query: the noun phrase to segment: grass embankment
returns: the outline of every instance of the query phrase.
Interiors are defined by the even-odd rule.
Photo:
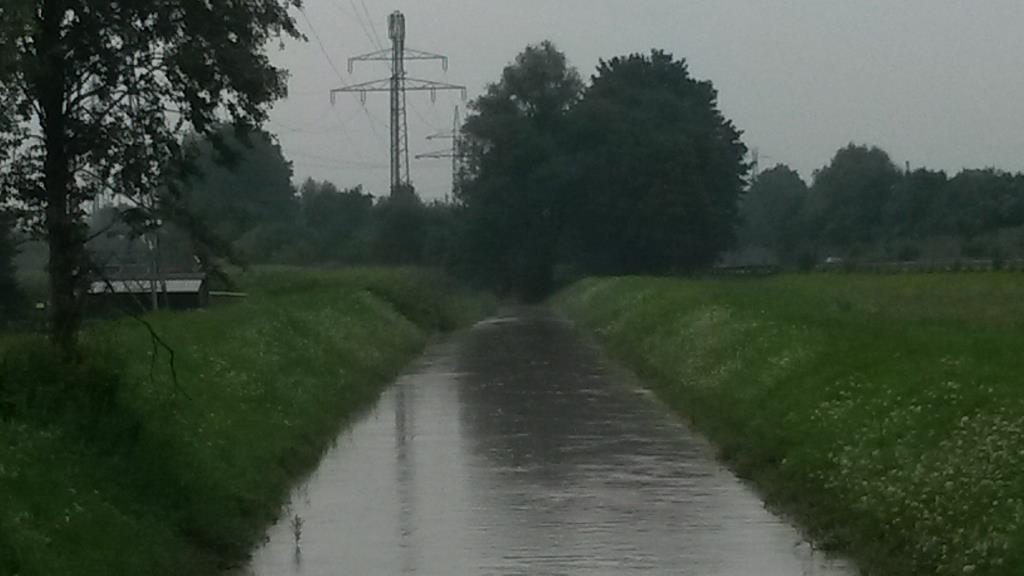
[[[242,560],[284,504],[291,483],[316,463],[346,418],[375,399],[384,385],[423,347],[432,332],[465,324],[483,312],[484,300],[462,292],[435,275],[408,270],[327,272],[265,271],[245,280],[252,297],[235,305],[188,313],[159,313],[147,318],[176,353],[177,388],[170,377],[166,353],[157,358],[151,378],[151,341],[145,328],[131,320],[100,322],[88,327],[82,340],[89,362],[75,368],[58,367],[44,343],[8,339],[0,384],[0,574],[41,575],[152,575],[211,574],[227,563]]]
[[[1011,274],[901,276],[822,275],[749,280],[608,279],[582,281],[556,297],[556,305],[583,326],[594,331],[612,353],[646,377],[664,400],[689,418],[716,443],[738,472],[755,480],[771,503],[796,516],[820,542],[849,552],[869,575],[1024,574],[1024,277]]]

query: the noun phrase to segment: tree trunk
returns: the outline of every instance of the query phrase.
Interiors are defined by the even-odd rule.
[[[49,272],[51,299],[51,338],[66,360],[72,359],[75,353],[77,334],[81,321],[79,282],[84,248],[77,218],[77,204],[73,196],[73,184],[66,103],[68,90],[67,65],[61,32],[62,20],[64,16],[63,3],[59,0],[48,0],[43,5],[36,53],[40,61],[40,75],[35,83],[39,105],[42,112],[41,121],[45,146],[45,156],[43,169],[46,204],[45,223],[49,248]]]
[[[51,297],[51,337],[53,342],[61,351],[66,360],[74,355],[78,330],[81,322],[79,300],[80,247],[76,240],[76,227],[69,212],[68,191],[69,179],[62,175],[61,155],[48,153],[46,173],[47,201],[46,223],[50,253],[49,260],[49,274]],[[50,155],[55,157],[51,162]]]

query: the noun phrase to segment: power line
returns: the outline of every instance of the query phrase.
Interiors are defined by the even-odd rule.
[[[316,41],[323,55],[339,80],[344,83],[345,79],[331,57],[315,27],[304,9],[300,7],[300,11]],[[377,121],[364,106],[360,106],[370,120],[370,127],[379,144],[386,149],[387,145],[383,138],[372,122]]]
[[[344,7],[341,0],[334,0],[333,6],[339,11],[349,18],[353,18],[354,17],[352,13],[348,11],[348,9]]]
[[[343,76],[331,57],[315,27],[313,25],[304,8],[300,6],[299,10],[305,20],[319,47],[321,52],[338,78],[343,81]]]
[[[369,126],[376,139],[381,147],[386,150],[388,146],[384,138],[374,125],[377,124],[386,128],[387,124],[378,118],[367,109],[364,105],[360,105],[360,107],[369,121]]]
[[[272,119],[267,119],[268,123],[275,125],[287,132],[315,135],[332,133],[340,131],[345,137],[351,141],[351,137],[348,133],[348,126],[359,112],[355,112],[345,119],[338,118],[339,126],[329,127],[325,127],[321,121],[325,118],[329,116],[334,109],[328,106],[308,127],[299,127]]]
[[[434,123],[428,120],[415,104],[414,102],[410,102],[410,105],[414,112],[424,125],[425,125],[433,131],[437,132],[439,130]]]
[[[290,152],[288,155],[289,159],[295,157],[305,161],[314,161],[320,163],[329,164],[333,166],[345,167],[380,168],[387,167],[384,164],[377,162],[338,159],[329,157],[303,153],[299,152]]]
[[[367,28],[357,9],[354,4],[350,2],[354,13],[349,11],[342,3],[342,0],[334,0],[333,6],[347,18],[354,19],[369,41],[371,45],[374,45],[374,40],[370,32]]]
[[[378,48],[379,49],[383,49],[383,43],[382,43],[372,16],[367,8],[365,0],[360,0],[363,10],[366,16]]]
[[[383,47],[379,39],[367,26],[367,24],[360,13],[360,9],[355,4],[354,0],[349,0],[349,3],[359,24],[371,45],[379,50],[383,50]],[[372,26],[372,18],[370,23]]]
[[[278,128],[290,133],[313,134],[321,134],[329,132],[334,130],[327,130],[319,131],[291,126],[272,119],[268,119],[267,122],[278,127]]]

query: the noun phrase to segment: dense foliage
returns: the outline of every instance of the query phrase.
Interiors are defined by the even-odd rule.
[[[500,80],[489,86],[487,92],[473,103],[473,114],[467,119],[465,130],[469,143],[469,172],[461,187],[460,201],[464,206],[466,229],[460,246],[465,250],[465,269],[474,276],[504,291],[513,290],[529,298],[543,297],[551,285],[558,240],[566,223],[571,173],[568,164],[565,138],[567,115],[580,96],[583,84],[576,70],[568,65],[566,57],[549,42],[527,47],[503,72]]]
[[[840,150],[827,166],[815,173],[809,188],[788,166],[780,165],[757,176],[741,206],[745,221],[741,234],[743,248],[760,247],[772,252],[767,258],[786,264],[813,264],[831,256],[850,260],[893,261],[969,259],[992,259],[996,264],[1024,254],[1024,175],[1012,174],[993,169],[964,170],[951,177],[944,172],[921,168],[913,171],[899,170],[884,151],[872,147],[851,145]]]
[[[740,142],[740,132],[718,111],[717,93],[710,82],[692,79],[685,62],[657,50],[649,55],[631,55],[601,63],[586,92],[572,113],[570,151],[577,166],[576,195],[572,204],[570,230],[574,243],[568,256],[589,272],[617,274],[688,271],[713,264],[721,252],[732,246],[738,217],[738,201],[744,187],[746,147]]]
[[[259,235],[294,222],[298,216],[292,183],[292,168],[273,137],[262,131],[237,134],[231,126],[220,126],[208,138],[190,138],[186,143],[194,157],[195,177],[185,180],[181,200],[188,212],[206,223],[211,233],[225,242],[234,243],[254,234]]]
[[[758,175],[747,192],[742,205],[743,225],[741,229],[739,243],[743,246],[755,245],[781,253],[792,254],[800,242],[805,226],[803,211],[807,201],[809,189],[797,172],[784,165],[779,165]]]
[[[569,264],[591,273],[661,273],[692,270],[713,263],[721,252],[732,245],[747,165],[739,133],[717,108],[717,94],[710,82],[693,80],[685,63],[661,51],[603,61],[587,87],[550,42],[528,47],[475,104],[465,127],[470,143],[470,167],[461,195],[468,221],[464,242],[474,272],[485,281],[528,297],[543,296],[551,286],[555,264]]]
[[[264,132],[254,132],[243,140],[236,137],[230,128],[222,127],[215,138],[198,139],[192,144],[199,175],[185,181],[179,205],[192,222],[189,232],[205,231],[222,244],[222,254],[244,264],[364,264],[369,262],[396,264],[442,263],[451,248],[445,238],[452,223],[446,216],[450,208],[437,204],[425,205],[411,187],[377,201],[360,186],[342,191],[332,182],[308,179],[296,189],[292,183],[292,168],[273,136]]]
[[[367,242],[366,231],[369,225],[374,203],[372,196],[363,192],[361,186],[340,192],[332,182],[318,182],[308,178],[299,189],[301,221],[305,225],[307,242],[311,250],[310,256],[317,261],[351,262],[360,260]]]

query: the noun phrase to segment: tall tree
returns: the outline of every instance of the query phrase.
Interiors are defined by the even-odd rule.
[[[299,215],[299,202],[292,184],[293,170],[273,136],[261,130],[239,135],[231,126],[218,126],[208,138],[190,139],[197,175],[186,181],[183,194],[187,210],[204,221],[213,233],[224,242],[235,242],[259,226],[295,225]]]
[[[825,243],[840,247],[850,247],[856,244],[870,242],[878,237],[883,218],[884,209],[902,175],[887,153],[879,148],[851,144],[839,150],[828,165],[815,173],[809,204],[809,215],[816,229],[817,238]]]
[[[799,174],[786,165],[780,164],[758,175],[747,192],[742,202],[741,213],[743,220],[741,228],[741,243],[750,246],[756,246],[773,250],[782,259],[787,259],[801,240],[804,233],[801,216],[808,194],[808,187]]]
[[[332,182],[317,182],[308,178],[300,188],[303,222],[311,237],[315,250],[315,256],[318,260],[340,262],[354,259],[353,244],[355,239],[369,224],[373,207],[373,199],[371,195],[364,193],[361,186],[340,192]]]
[[[467,219],[465,249],[471,256],[471,268],[502,288],[514,290],[531,299],[543,296],[551,286],[557,245],[565,217],[566,173],[559,164],[564,150],[560,137],[569,108],[577,102],[583,86],[578,73],[569,65],[565,56],[550,41],[526,47],[503,72],[500,80],[489,86],[487,92],[472,104],[473,111],[464,128],[469,139],[470,169],[460,197]]]
[[[739,200],[748,169],[744,159],[747,151],[735,126],[718,110],[717,93],[711,82],[692,79],[685,60],[675,60],[671,54],[656,50],[647,55],[636,54],[601,62],[592,82],[572,115],[573,134],[569,147],[575,151],[580,176],[573,223],[574,252],[582,264],[593,271],[611,273],[661,272],[692,269],[710,264],[734,242]]]
[[[373,214],[374,224],[372,240],[372,254],[375,261],[388,264],[413,265],[421,263],[424,255],[424,244],[427,222],[426,208],[412,186],[407,186],[394,191],[374,207]]]
[[[5,62],[4,96],[9,99],[10,125],[0,127],[8,136],[21,130],[29,135],[0,175],[0,194],[14,194],[25,209],[24,222],[49,242],[52,337],[68,357],[72,356],[80,322],[84,286],[91,267],[86,252],[85,205],[102,192],[113,192],[137,205],[133,220],[143,226],[154,225],[149,199],[164,182],[162,178],[172,161],[180,158],[179,140],[185,127],[206,135],[224,116],[239,127],[257,126],[265,119],[268,105],[286,92],[285,74],[271,65],[264,51],[270,40],[281,35],[299,36],[288,8],[298,0],[132,0],[113,2],[86,0],[34,0],[17,25],[3,25],[0,46],[14,46],[13,54]],[[3,7],[22,5],[16,0]]]
[[[885,235],[906,238],[914,238],[926,236],[930,233],[929,228],[934,222],[932,218],[941,202],[948,180],[947,175],[941,171],[934,171],[922,168],[906,174],[896,185],[883,211],[883,223]]]

